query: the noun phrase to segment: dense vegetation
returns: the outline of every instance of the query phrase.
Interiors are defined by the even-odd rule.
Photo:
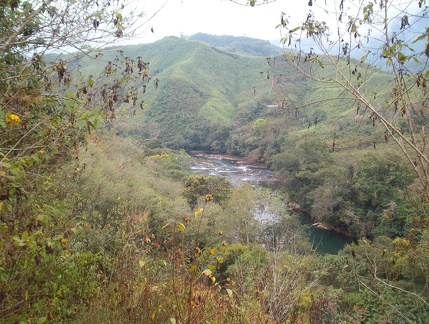
[[[410,188],[416,179],[405,158],[395,150],[394,143],[380,127],[377,119],[368,118],[364,109],[359,110],[341,91],[307,80],[291,66],[290,62],[278,55],[270,58],[254,56],[215,51],[212,46],[195,41],[191,39],[167,38],[153,44],[126,47],[122,49],[127,57],[144,53],[157,68],[152,77],[160,80],[157,90],[143,95],[144,112],[125,121],[116,121],[113,126],[123,136],[131,136],[140,142],[149,141],[154,144],[177,149],[214,151],[244,157],[249,161],[266,164],[284,178],[283,190],[292,202],[299,203],[301,211],[310,214],[313,220],[325,223],[356,238],[366,236],[372,238],[382,233],[393,238],[397,235],[405,235],[413,222],[413,217],[424,217],[421,215],[409,216],[419,210],[417,198]],[[388,83],[390,73],[380,73],[366,84],[371,92],[376,87],[379,104],[389,97],[388,89],[379,85]],[[111,49],[103,52],[103,60],[96,60],[91,68],[109,60],[119,50]],[[247,40],[238,39],[233,43],[229,38],[219,37],[217,42],[221,44],[246,44]],[[327,93],[337,98],[337,102],[323,101]],[[315,107],[305,106],[309,102],[317,102]],[[208,37],[212,44],[215,36]],[[330,72],[323,71],[328,79]],[[206,40],[201,34],[198,39]]]
[[[49,55],[45,60],[42,51],[65,39],[50,27],[83,10],[94,13],[72,31],[84,44],[102,23],[105,33],[121,38],[127,29],[126,20],[115,7],[112,12],[99,10],[99,4],[110,9],[111,3],[63,1],[67,8],[24,2],[1,2],[0,100],[0,249],[0,321],[7,323],[111,323],[426,323],[429,316],[428,294],[429,280],[429,234],[426,200],[419,196],[419,187],[413,167],[378,125],[380,121],[355,108],[351,99],[336,89],[311,82],[295,72],[291,62],[280,56],[265,57],[277,54],[268,43],[244,38],[197,36],[192,39],[167,38],[153,44],[84,52],[88,55]],[[245,185],[232,188],[226,180],[190,173],[192,159],[184,149],[208,150],[237,155],[270,167],[285,179],[279,191]],[[334,255],[315,254],[307,232],[290,207],[354,236],[356,242]],[[371,91],[377,87],[377,100],[383,103],[390,94],[382,85],[392,75],[382,72],[366,83]],[[334,103],[322,100],[327,93],[339,99]],[[39,35],[51,36],[51,43],[41,42]],[[262,221],[260,215],[270,213],[271,219]],[[405,122],[404,134],[412,133]],[[80,21],[69,18],[70,26]],[[9,35],[14,25],[22,26]],[[330,72],[321,72],[320,77],[328,77]],[[313,70],[311,62],[302,68]],[[33,50],[42,55],[28,56]]]

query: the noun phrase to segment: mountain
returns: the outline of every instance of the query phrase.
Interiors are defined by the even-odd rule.
[[[225,142],[217,137],[225,137],[232,129],[252,121],[260,115],[266,107],[280,101],[273,90],[272,80],[266,79],[270,69],[268,55],[277,55],[282,51],[268,42],[244,37],[216,36],[197,34],[187,39],[175,37],[167,37],[154,43],[122,47],[125,56],[134,57],[141,56],[146,62],[150,62],[150,76],[159,81],[157,89],[149,87],[147,92],[140,97],[148,104],[143,117],[134,117],[132,122],[121,128],[125,134],[146,138],[156,137],[170,147],[175,148],[217,150],[226,151],[224,145],[212,146],[213,142]],[[117,53],[118,47],[104,50],[103,57],[104,62],[111,60]],[[95,74],[95,70],[102,68],[94,63],[85,67],[86,74]]]
[[[217,129],[216,125],[225,125],[237,122],[237,116],[241,106],[253,106],[264,100],[265,105],[271,103],[266,96],[270,86],[260,72],[265,72],[269,67],[265,57],[245,55],[237,51],[233,53],[200,41],[168,38],[153,44],[145,48],[145,56],[155,68],[153,76],[160,80],[158,91],[150,94],[153,98],[148,101],[149,105],[145,120],[145,128],[154,123],[160,128],[152,134],[160,132],[159,138],[169,146],[199,149],[210,149],[210,144],[208,138]],[[268,49],[264,53],[269,53],[270,43],[265,43]]]
[[[265,119],[278,126],[270,128],[279,130],[277,134],[264,135],[270,142],[272,137],[281,138],[283,133],[314,131],[316,125],[318,131],[325,137],[340,136],[347,133],[346,129],[353,127],[360,128],[353,138],[357,140],[372,133],[372,129],[366,130],[367,120],[360,127],[356,120],[356,110],[351,102],[346,100],[334,102],[326,100],[327,96],[341,98],[346,95],[331,86],[313,82],[297,71],[285,58],[277,48],[268,42],[244,37],[220,36],[198,34],[186,39],[168,37],[154,43],[124,48],[127,54],[139,54],[151,63],[151,76],[159,80],[159,88],[155,91],[148,91],[145,101],[148,105],[144,118],[133,124],[135,128],[129,130],[128,134],[139,134],[145,138],[152,138],[156,137],[170,147],[176,148],[212,150],[242,155],[259,149],[258,136],[254,123],[259,119]],[[372,79],[368,85],[368,92],[376,88],[381,102],[385,92],[379,85],[384,83],[386,76],[380,74]],[[328,80],[333,72],[325,60],[321,58],[327,67],[321,71]],[[305,63],[306,68],[311,68],[316,62]],[[320,102],[313,106],[308,106],[308,102]],[[345,69],[348,62],[344,61]],[[337,130],[340,124],[342,130]]]
[[[189,37],[190,40],[197,40],[211,45],[217,48],[233,53],[240,53],[246,55],[258,56],[267,57],[277,55],[281,55],[284,51],[279,47],[271,44],[270,42],[263,40],[246,37],[238,37],[225,35],[221,36],[218,36],[201,33],[197,33]]]
[[[380,214],[390,201],[399,202],[401,189],[412,181],[396,175],[410,173],[400,168],[406,164],[397,153],[394,141],[390,140],[381,122],[357,103],[354,98],[338,87],[337,83],[345,81],[337,74],[348,75],[349,79],[374,105],[385,109],[389,105],[391,75],[369,65],[353,60],[348,61],[340,57],[333,63],[324,57],[312,56],[301,62],[299,72],[284,55],[251,55],[255,47],[247,44],[261,44],[260,54],[273,53],[271,44],[243,38],[215,37],[196,35],[202,40],[168,37],[153,43],[105,49],[101,58],[93,59],[84,57],[68,66],[80,65],[83,80],[87,80],[89,74],[98,75],[110,61],[119,66],[131,58],[140,58],[149,65],[150,80],[143,92],[141,83],[135,90],[139,92],[137,102],[144,102],[143,109],[125,102],[117,108],[116,120],[107,126],[113,127],[115,134],[132,138],[148,150],[166,147],[176,149],[213,151],[244,157],[252,163],[263,163],[285,178],[284,186],[290,200],[296,202],[317,221],[321,221],[357,236],[369,230],[364,226],[374,226],[373,234],[385,232],[387,223],[380,222],[368,213]],[[396,169],[395,177],[402,179],[392,190],[387,190],[390,177],[381,187],[386,193],[381,200],[377,187],[381,180],[368,183],[366,174],[385,174]],[[314,82],[304,73],[310,73],[322,81]],[[359,83],[364,74],[368,76],[365,83]],[[237,49],[233,52],[226,50],[229,45]],[[394,110],[386,109],[385,114],[395,114]],[[386,161],[401,161],[393,166]],[[400,224],[395,230],[402,231]],[[132,77],[121,71],[125,77]],[[364,192],[363,197],[356,192]]]
[[[150,81],[145,92],[140,88],[138,102],[144,101],[144,111],[138,115],[131,105],[123,105],[121,110],[130,118],[119,118],[114,124],[120,134],[133,136],[140,140],[156,139],[171,148],[211,150],[241,155],[254,155],[256,160],[261,160],[267,148],[261,148],[261,139],[273,146],[273,155],[286,133],[298,135],[317,130],[322,138],[339,138],[350,135],[349,127],[358,127],[358,132],[353,131],[353,140],[357,142],[374,132],[368,120],[356,124],[356,110],[351,102],[346,100],[333,102],[325,99],[331,97],[343,98],[344,94],[328,85],[312,82],[300,73],[285,59],[281,49],[265,41],[245,37],[219,36],[196,34],[188,38],[168,37],[150,44],[105,48],[96,60],[85,56],[67,65],[71,71],[79,66],[84,80],[90,75],[99,75],[108,63],[122,61],[128,57],[135,60],[138,56],[148,63],[150,77],[158,82]],[[368,92],[376,88],[381,102],[385,92],[379,85],[385,83],[386,75],[380,74],[368,83]],[[309,69],[322,63],[326,66],[321,72],[328,81],[333,71],[323,57],[318,61],[304,63],[304,67]],[[263,120],[269,123],[270,134],[259,129]],[[309,102],[319,102],[309,107]],[[358,64],[352,60],[350,66]],[[345,68],[350,65],[344,61]]]

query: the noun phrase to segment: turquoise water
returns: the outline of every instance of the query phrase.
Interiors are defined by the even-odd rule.
[[[309,233],[310,237],[310,241],[313,245],[313,249],[322,254],[337,254],[346,244],[350,244],[354,241],[350,237],[336,232],[314,227],[310,227]],[[297,214],[297,217],[299,217],[301,223],[307,225],[311,225],[310,220],[305,215],[301,215]]]
[[[312,227],[310,231],[310,239],[313,244],[313,248],[319,253],[330,254],[337,254],[346,244],[350,244],[354,241],[352,239],[344,235],[331,231],[324,230],[317,228]]]

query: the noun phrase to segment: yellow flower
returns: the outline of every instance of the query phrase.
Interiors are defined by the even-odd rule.
[[[3,161],[7,162],[8,160],[9,162],[9,158],[5,157],[4,156]]]
[[[40,154],[44,154],[45,153],[44,150],[40,150],[39,152]]]
[[[6,116],[5,120],[7,124],[11,125],[15,123],[17,124],[20,123],[20,117],[15,114],[10,114],[6,115]]]
[[[213,196],[211,194],[208,194],[207,196],[206,194],[205,201],[208,202],[213,200]]]

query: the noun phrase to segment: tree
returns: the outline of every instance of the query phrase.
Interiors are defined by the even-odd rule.
[[[260,237],[261,226],[260,222],[255,217],[254,209],[257,199],[257,194],[253,186],[247,183],[233,189],[229,198],[225,205],[224,218],[222,222],[228,230],[225,230],[226,237],[241,243],[246,244],[257,242],[259,235]]]
[[[303,23],[296,25],[291,24],[288,17],[283,12],[279,26],[284,33],[283,42],[289,49],[286,53],[289,62],[304,75],[330,89],[334,88],[338,89],[334,97],[325,97],[320,100],[345,100],[351,106],[355,107],[360,119],[369,118],[375,127],[379,125],[383,128],[378,138],[367,140],[373,142],[374,148],[378,143],[394,141],[413,168],[420,182],[420,193],[425,199],[429,199],[429,167],[427,130],[425,126],[428,120],[427,99],[427,90],[429,46],[429,30],[422,27],[426,9],[424,0],[403,2],[382,0],[378,2],[360,0],[356,2],[343,0],[338,3],[330,2],[313,5],[313,0],[308,3],[311,8]],[[304,46],[304,40],[311,43],[309,47]]]
[[[107,64],[106,68],[99,77],[81,75],[76,69],[68,68],[65,58],[56,60],[51,56],[47,60],[46,53],[73,52],[67,58],[74,59],[80,55],[96,57],[93,49],[132,34],[136,16],[130,8],[133,2],[99,1],[26,1],[12,0],[0,2],[0,131],[0,245],[1,249],[0,270],[0,321],[12,322],[58,320],[73,313],[74,309],[69,303],[80,299],[84,304],[97,291],[97,286],[96,271],[92,271],[88,278],[93,284],[76,285],[83,277],[87,267],[92,267],[97,258],[89,253],[72,255],[68,250],[68,242],[78,226],[74,212],[67,204],[67,196],[74,196],[74,183],[85,166],[79,164],[78,148],[85,142],[88,132],[105,118],[112,119],[116,108],[127,101],[127,94],[138,96],[127,81],[131,79],[144,84],[148,81],[148,68],[141,59],[133,61],[118,54],[118,59]],[[134,76],[131,68],[136,65]],[[74,280],[74,286],[68,284]]]
[[[226,180],[222,178],[210,176],[202,175],[195,175],[189,175],[185,182],[185,186],[183,190],[183,195],[187,200],[190,207],[193,208],[197,205],[198,199],[204,196],[206,200],[207,199],[212,200],[217,203],[221,203],[229,197],[231,189],[230,188],[230,183]]]
[[[137,2],[133,1],[111,1],[107,0],[91,1],[86,0],[80,1],[65,1],[49,0],[42,2],[32,0],[28,1],[3,1],[0,9],[1,13],[1,23],[0,50],[2,54],[12,51],[26,56],[32,52],[40,56],[51,50],[66,51],[76,50],[82,53],[88,53],[92,47],[105,46],[116,38],[132,36],[136,29],[136,19],[140,17],[137,7]]]

